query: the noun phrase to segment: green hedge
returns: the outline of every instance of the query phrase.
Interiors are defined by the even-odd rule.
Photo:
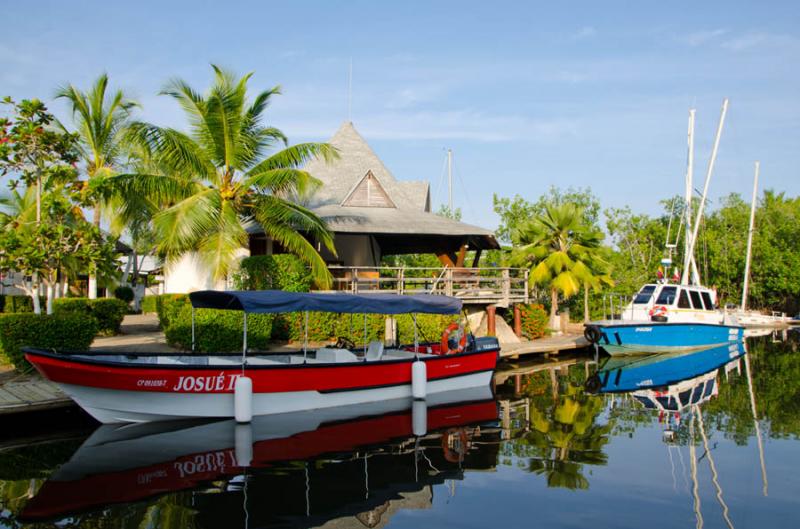
[[[158,304],[160,296],[158,295],[150,295],[148,296],[144,296],[141,301],[141,307],[142,313],[147,313],[154,314],[158,312]]]
[[[22,295],[0,295],[0,312],[5,313],[33,313],[33,300],[30,296]],[[41,296],[39,297],[41,309],[44,311],[46,302],[46,298]]]
[[[92,300],[87,298],[59,298],[54,301],[54,313],[58,314],[69,313],[82,313],[93,317],[97,320],[100,333],[104,335],[113,335],[119,333],[121,324],[125,315],[128,313],[129,305],[122,300],[110,298],[96,299]]]
[[[166,294],[158,296],[156,306],[160,327],[166,331],[170,326],[172,321],[176,319],[181,310],[185,306],[189,306],[189,297],[185,294]]]
[[[206,309],[196,309],[196,333],[195,338],[196,352],[212,352],[241,351],[243,334],[243,312],[237,311]],[[191,306],[186,302],[171,319],[169,325],[164,330],[167,341],[171,346],[186,350],[191,350]],[[248,348],[253,350],[266,349],[271,337],[273,316],[269,314],[249,314],[247,319],[248,331]]]
[[[539,338],[545,335],[548,331],[549,317],[548,313],[541,304],[520,304],[522,333],[527,339],[531,340]]]
[[[26,346],[67,351],[82,351],[88,349],[98,331],[97,319],[89,315],[77,312],[68,312],[59,314],[47,315],[38,315],[30,313],[6,314],[0,316],[0,349],[8,361],[12,363],[16,369],[24,372],[30,370],[31,366],[24,358],[21,348]]]
[[[308,338],[309,342],[322,342],[344,337],[356,344],[364,344],[364,314],[345,314],[309,312]],[[417,336],[420,341],[438,341],[447,325],[458,320],[458,316],[447,316],[424,314],[418,314],[416,326],[418,330]],[[305,321],[303,313],[294,313],[283,316],[275,325],[285,321],[289,322],[288,333],[288,340],[303,342]],[[366,341],[384,340],[386,315],[369,314],[366,319]],[[414,321],[410,314],[396,315],[399,340],[401,344],[410,344],[414,342]],[[277,334],[274,329],[273,338]]]

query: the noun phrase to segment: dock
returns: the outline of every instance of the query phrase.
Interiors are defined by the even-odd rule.
[[[0,373],[0,415],[39,411],[74,406],[74,402],[55,385],[43,379],[37,374],[17,374],[13,372]]]
[[[524,341],[517,343],[508,343],[502,344],[500,355],[502,359],[516,359],[523,355],[538,354],[553,354],[563,351],[581,349],[590,346],[590,343],[585,339],[583,335],[573,334],[566,334],[562,335],[546,337],[530,341]]]

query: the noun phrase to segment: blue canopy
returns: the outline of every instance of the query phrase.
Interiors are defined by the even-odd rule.
[[[272,313],[306,311],[314,311],[340,313],[365,313],[388,314],[418,313],[441,314],[458,314],[463,306],[460,299],[439,295],[417,295],[371,294],[359,295],[344,293],[301,293],[272,290],[254,291],[217,291],[207,290],[194,292],[189,295],[193,307],[243,311],[249,313]]]

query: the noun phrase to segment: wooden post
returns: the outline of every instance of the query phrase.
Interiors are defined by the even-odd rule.
[[[524,273],[524,281],[525,303],[528,304],[529,302],[529,270],[525,268]]]
[[[516,379],[514,381],[515,385],[515,389],[514,391],[516,396],[520,395],[522,391],[522,384],[521,375],[517,374],[514,378]]]
[[[496,305],[489,305],[486,307],[487,319],[487,336],[496,336],[496,324],[495,320],[496,310]]]
[[[510,273],[508,268],[502,270],[502,292],[503,304],[507,307],[509,303],[510,293]]]
[[[513,310],[514,318],[514,332],[517,337],[521,338],[522,336],[521,312],[519,305],[520,304],[514,304]]]
[[[447,267],[445,274],[445,294],[448,296],[453,296],[453,268]]]

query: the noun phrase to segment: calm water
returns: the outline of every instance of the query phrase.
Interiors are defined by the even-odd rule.
[[[787,341],[775,343],[770,336],[750,340],[747,354],[734,347],[672,362],[595,363],[589,355],[549,362],[515,364],[496,374],[496,396],[480,392],[453,396],[412,409],[406,402],[263,419],[243,428],[229,422],[164,424],[130,428],[96,427],[76,412],[49,415],[40,426],[5,423],[0,439],[0,527],[336,527],[565,527],[706,527],[767,528],[798,527],[796,516],[800,502],[800,358],[797,335],[789,335]],[[660,386],[655,390],[624,391],[651,384]]]

